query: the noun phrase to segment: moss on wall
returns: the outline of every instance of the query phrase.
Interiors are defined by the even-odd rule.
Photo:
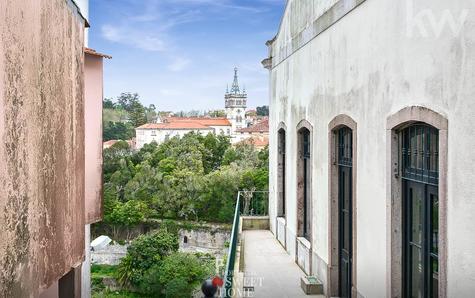
[[[84,22],[73,5],[63,0],[6,0],[0,2],[0,99],[0,216],[0,297],[22,297],[37,296],[41,288],[46,288],[83,260],[84,246],[84,130],[83,85],[83,48]]]

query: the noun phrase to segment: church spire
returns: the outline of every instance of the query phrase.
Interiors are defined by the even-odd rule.
[[[238,80],[238,69],[239,68],[235,67],[234,72],[234,80],[232,85],[231,92],[233,94],[240,94],[240,90]]]

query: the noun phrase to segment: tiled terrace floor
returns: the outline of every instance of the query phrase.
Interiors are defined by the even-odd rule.
[[[280,244],[268,230],[250,230],[248,231],[243,231],[244,245],[244,269],[245,275],[244,286],[253,284],[254,288],[254,294],[250,297],[263,298],[281,298],[318,297],[324,297],[325,296],[305,295],[300,286],[300,279],[304,274],[294,261],[292,257],[288,255]]]

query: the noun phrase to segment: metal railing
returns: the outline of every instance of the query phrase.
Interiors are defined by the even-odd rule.
[[[231,298],[233,293],[233,282],[237,248],[240,230],[240,215],[249,216],[264,216],[268,215],[268,191],[239,191],[238,193],[234,216],[230,242],[227,258],[224,281],[224,286],[220,297],[227,298]]]
[[[269,191],[240,191],[241,196],[240,209],[241,215],[246,216],[268,216],[268,201]]]

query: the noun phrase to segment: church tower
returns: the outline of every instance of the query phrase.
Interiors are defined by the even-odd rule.
[[[247,94],[244,88],[241,93],[238,81],[238,70],[236,67],[234,70],[234,80],[231,89],[227,88],[225,95],[225,105],[226,117],[232,125],[232,134],[233,136],[238,129],[246,127],[245,123],[246,123],[245,115],[247,106]]]

